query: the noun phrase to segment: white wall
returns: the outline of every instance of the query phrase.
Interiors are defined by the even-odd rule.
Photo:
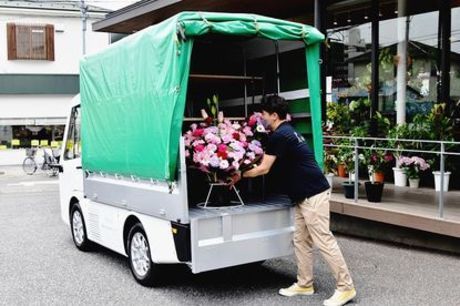
[[[20,9],[14,9],[0,8],[0,73],[29,74],[78,74],[79,70],[79,60],[82,55],[82,36],[80,14],[79,12],[60,12]],[[53,24],[55,28],[55,61],[7,60],[7,45],[6,26],[7,22],[26,23],[42,23]],[[103,49],[109,44],[109,33],[92,32],[91,27],[91,23],[103,18],[104,14],[90,14],[90,18],[87,22],[86,43],[86,54],[90,54]],[[58,31],[63,29],[63,33]]]
[[[14,95],[0,95],[0,122],[3,120],[8,120],[14,118],[67,118],[70,104],[73,95]]]

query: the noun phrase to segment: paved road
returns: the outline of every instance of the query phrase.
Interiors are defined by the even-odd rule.
[[[6,167],[7,173],[0,176],[0,305],[226,305],[319,305],[334,290],[334,281],[325,263],[318,255],[315,265],[317,295],[309,297],[285,298],[277,295],[278,288],[292,283],[295,279],[295,265],[292,257],[267,261],[262,267],[236,268],[195,275],[191,274],[186,267],[170,266],[163,269],[166,276],[163,287],[152,289],[142,287],[134,281],[124,258],[103,248],[89,253],[79,252],[73,245],[70,232],[60,220],[57,180],[42,174],[24,177],[18,169]],[[352,305],[419,305],[460,305],[460,257],[341,236],[337,237],[348,262],[358,290],[358,297]]]

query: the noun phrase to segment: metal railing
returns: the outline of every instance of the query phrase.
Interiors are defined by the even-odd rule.
[[[440,184],[438,202],[438,213],[440,218],[444,218],[444,188],[445,160],[446,156],[460,156],[460,152],[450,151],[446,150],[446,145],[460,146],[460,142],[450,141],[437,141],[429,140],[409,139],[389,138],[367,137],[343,136],[323,135],[324,139],[332,139],[347,140],[354,144],[324,144],[325,147],[340,148],[350,148],[354,150],[354,202],[358,203],[358,194],[359,184],[358,180],[359,176],[359,150],[382,151],[404,153],[402,152],[417,153],[421,153],[439,155],[440,161]],[[439,150],[425,150],[421,149],[397,148],[386,146],[372,146],[360,145],[358,141],[373,141],[375,145],[379,142],[384,142],[388,144],[390,142],[408,143],[429,144],[439,145]]]

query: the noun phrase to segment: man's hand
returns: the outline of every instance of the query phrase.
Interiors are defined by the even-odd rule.
[[[242,171],[236,171],[229,179],[229,183],[228,183],[230,191],[234,185],[239,181],[240,181],[242,177],[241,172]]]

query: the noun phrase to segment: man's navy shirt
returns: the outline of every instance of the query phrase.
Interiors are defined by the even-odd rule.
[[[277,181],[282,184],[282,188],[287,194],[293,202],[298,202],[310,197],[318,194],[330,188],[329,184],[317,163],[312,152],[306,143],[304,138],[287,122],[283,122],[278,127],[268,138],[265,153],[269,155],[277,156],[274,167],[280,176]]]

